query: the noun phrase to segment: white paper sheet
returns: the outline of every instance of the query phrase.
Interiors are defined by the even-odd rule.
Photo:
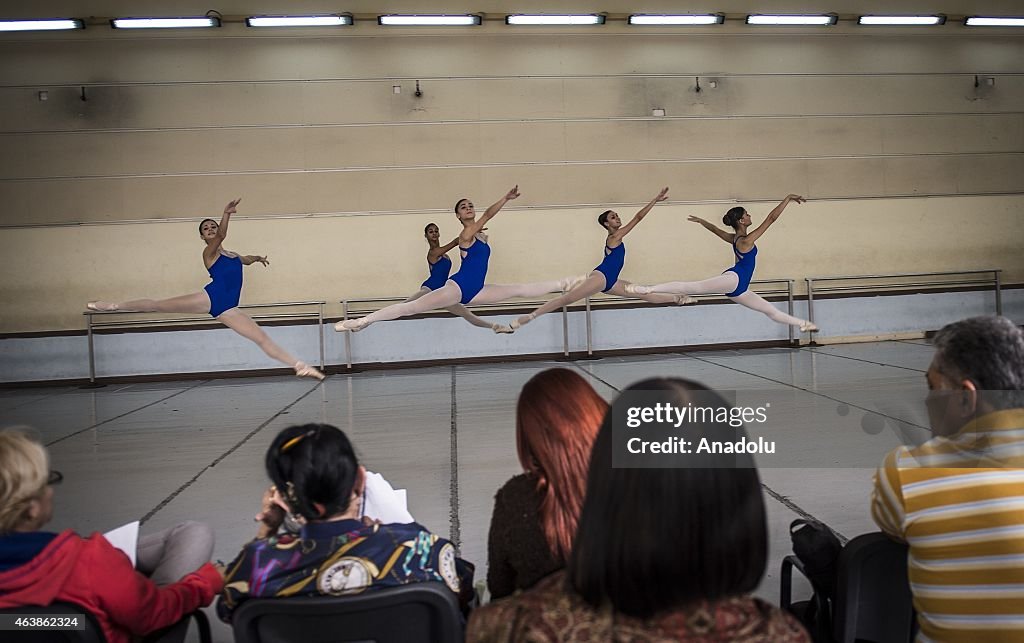
[[[103,534],[110,544],[122,551],[129,557],[133,566],[136,564],[136,555],[140,525],[139,521],[135,521],[114,529]]]

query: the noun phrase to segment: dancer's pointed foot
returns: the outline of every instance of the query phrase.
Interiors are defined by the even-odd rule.
[[[697,299],[691,296],[687,295],[674,295],[675,305],[681,306],[691,304],[697,303]]]
[[[93,311],[104,312],[114,312],[118,310],[118,304],[111,302],[101,301],[91,301],[86,304],[86,308]]]
[[[583,275],[578,275],[564,278],[559,281],[559,286],[561,290],[566,292],[569,291],[583,283],[589,277],[588,273]]]
[[[294,366],[296,376],[301,377],[311,377],[321,381],[325,379],[325,375],[316,368],[301,361],[298,361]]]
[[[340,321],[335,324],[335,332],[345,332],[347,331],[358,332],[365,328],[367,324],[364,320],[366,318],[361,318],[357,319],[351,319]]]
[[[646,295],[652,293],[652,287],[635,284],[629,284],[624,287],[624,291],[628,294],[637,295]]]
[[[514,329],[510,326],[512,325],[494,323],[491,327],[493,331],[497,334],[510,334],[514,333]]]
[[[810,321],[804,321],[799,327],[801,332],[816,332],[820,329],[812,322]]]

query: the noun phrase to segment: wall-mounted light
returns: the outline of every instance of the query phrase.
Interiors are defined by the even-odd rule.
[[[377,24],[387,26],[473,26],[481,24],[481,17],[477,15],[380,15]]]
[[[246,18],[247,27],[328,27],[353,25],[353,18],[348,15],[319,15],[315,16],[252,16]]]
[[[184,28],[202,28],[221,27],[221,20],[217,17],[206,16],[200,17],[154,18],[148,17],[116,18],[111,20],[111,26],[116,29]]]
[[[720,14],[697,14],[675,15],[667,15],[633,14],[628,17],[628,24],[633,25],[703,25],[722,24],[724,21],[724,15]]]
[[[605,23],[605,16],[597,14],[564,15],[518,14],[506,15],[506,24],[511,25],[544,25],[555,26],[600,25]]]
[[[828,26],[836,24],[838,17],[832,14],[818,15],[777,15],[756,14],[747,16],[746,23],[750,25],[779,25]]]
[[[860,16],[858,19],[858,25],[875,26],[916,26],[941,25],[945,23],[946,19],[944,15],[912,15],[898,16],[887,15],[883,16]]]
[[[982,26],[1005,27],[1024,27],[1024,17],[993,17],[971,16],[966,18],[965,23],[966,26]]]
[[[6,20],[0,21],[0,32],[27,31],[44,31],[84,29],[85,26],[83,21],[79,19],[43,19],[39,20]]]

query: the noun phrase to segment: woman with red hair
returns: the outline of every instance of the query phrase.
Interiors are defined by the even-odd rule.
[[[578,373],[564,368],[554,368],[538,373],[523,387],[517,404],[516,437],[518,457],[524,472],[510,479],[496,494],[488,541],[488,586],[492,599],[504,597],[519,589],[529,588],[542,578],[564,567],[569,557],[586,486],[586,475],[593,442],[609,406]]]

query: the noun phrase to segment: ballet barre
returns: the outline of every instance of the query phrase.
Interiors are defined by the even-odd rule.
[[[776,295],[785,294],[787,298],[787,311],[790,316],[794,314],[794,279],[765,279],[750,281],[751,286],[765,284],[785,284],[785,288],[763,289],[750,289],[760,295]],[[592,336],[592,297],[586,297],[585,302],[586,334],[586,348],[588,357],[593,355]],[[597,300],[602,302],[611,301],[643,301],[638,298],[607,296]],[[696,299],[722,299],[725,295],[696,295]],[[788,326],[789,342],[796,341],[794,334],[794,326]]]
[[[353,310],[351,304],[383,304],[388,305],[405,301],[406,297],[378,297],[379,298],[344,299],[340,300],[343,312],[343,320],[350,320],[350,313],[368,314],[384,306],[369,309],[360,307]],[[546,300],[527,301],[522,299],[509,302],[471,306],[466,306],[472,311],[480,310],[491,311],[497,311],[527,308],[532,309],[544,304]],[[562,314],[563,346],[563,354],[565,358],[569,356],[568,317],[568,308],[564,305],[561,310]],[[343,332],[347,369],[353,369],[351,346],[351,332]]]
[[[808,320],[814,323],[814,298],[816,294],[843,292],[865,292],[909,288],[934,288],[948,286],[992,285],[994,289],[996,315],[1002,315],[1001,286],[1001,269],[973,270],[912,273],[898,273],[879,275],[853,275],[810,277],[805,278],[808,297]],[[987,278],[974,278],[915,281],[905,282],[892,280],[961,276],[967,275],[993,275]],[[884,281],[884,283],[841,285],[820,285],[820,282],[851,281],[856,280]],[[816,331],[811,331],[812,342]]]
[[[83,312],[86,317],[86,324],[89,362],[89,381],[91,386],[96,385],[94,331],[98,329],[111,328],[144,328],[151,325],[190,325],[200,322],[209,323],[216,320],[208,315],[171,318],[99,321],[94,319],[94,316],[131,315],[152,315],[156,313],[146,313],[126,311],[96,311],[88,310]],[[319,338],[319,368],[323,371],[325,364],[324,310],[326,301],[301,301],[297,302],[280,302],[238,305],[242,309],[296,307],[302,306],[307,307],[316,306],[316,311],[300,312],[279,312],[250,315],[256,321],[266,321],[284,319],[316,319]]]

